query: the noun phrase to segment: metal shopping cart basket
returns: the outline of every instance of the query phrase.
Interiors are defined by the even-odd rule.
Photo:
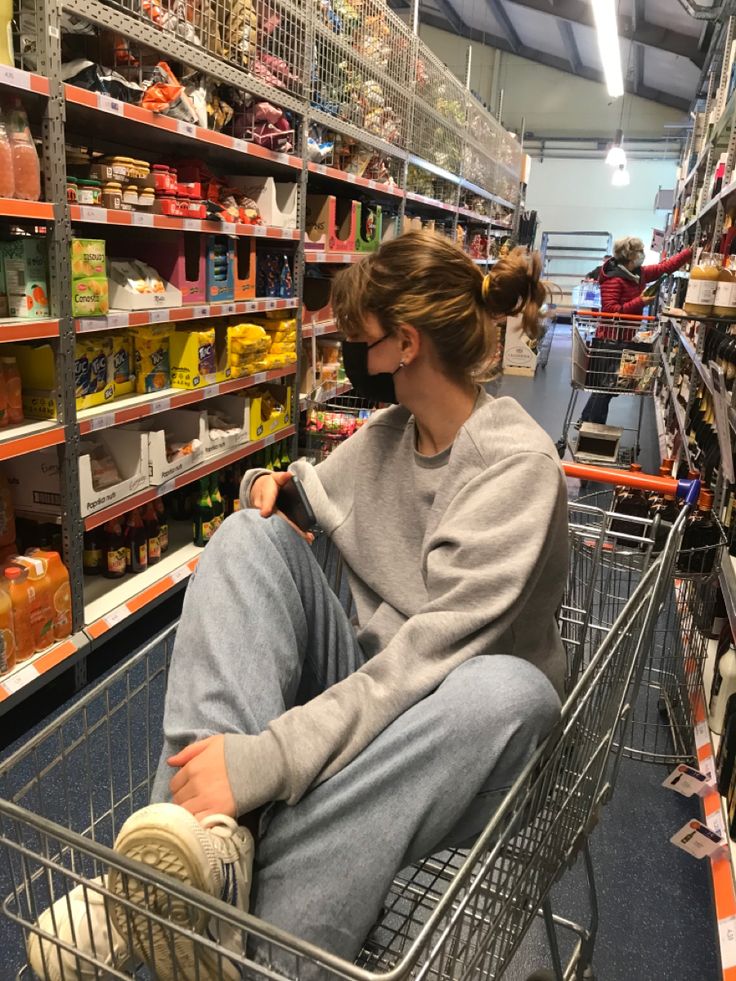
[[[306,456],[320,462],[326,458],[337,446],[363,425],[378,408],[378,404],[361,397],[346,393],[342,395],[318,389],[305,401],[306,421],[304,432],[304,451]]]
[[[638,458],[643,412],[643,397],[651,394],[662,357],[655,344],[656,335],[654,318],[601,313],[577,309],[573,314],[571,357],[571,393],[563,423],[562,433],[557,445],[561,458],[568,450],[574,460],[583,463],[610,465],[625,465]],[[593,422],[575,423],[577,434],[573,440],[570,432],[579,415],[576,411],[579,394],[584,391],[601,398],[623,395],[639,397],[637,429],[604,425]],[[634,433],[633,446],[623,443],[624,433]]]
[[[178,976],[183,979],[350,979],[366,981],[377,978],[489,979],[501,977],[538,912],[545,918],[556,979],[590,977],[596,921],[591,861],[585,844],[613,779],[611,746],[621,739],[622,719],[650,642],[664,590],[670,582],[685,515],[680,517],[663,552],[642,571],[637,586],[609,628],[590,629],[597,615],[593,606],[605,553],[616,550],[607,512],[584,503],[571,505],[570,579],[559,623],[568,655],[568,692],[559,723],[524,769],[472,849],[441,853],[398,875],[386,899],[383,914],[368,938],[356,963],[349,963],[111,851],[110,844],[131,812],[146,804],[161,746],[161,709],[175,628],[170,628],[107,678],[0,766],[0,877],[4,914],[17,929],[16,942],[3,952],[4,977],[29,978],[21,937],[31,931],[42,937],[48,972],[57,970],[63,949],[76,955],[92,977],[155,978],[155,968],[105,965],[97,953],[82,957],[75,943],[65,945],[36,925],[39,914],[80,883],[88,900],[116,902],[140,914],[138,907],[107,892],[103,877],[112,867],[143,884],[147,918],[191,946],[191,964]],[[549,896],[553,884],[582,851],[591,892],[591,925],[583,928],[553,916]],[[575,947],[564,970],[555,932],[561,926],[574,928]],[[225,948],[215,940],[227,928],[240,943]],[[113,753],[120,765],[111,767]]]

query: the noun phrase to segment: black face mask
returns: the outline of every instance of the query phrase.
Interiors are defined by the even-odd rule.
[[[343,341],[342,346],[343,362],[347,376],[356,394],[371,401],[393,404],[398,404],[394,383],[394,376],[397,372],[387,373],[370,374],[367,367],[368,353],[371,348],[379,344],[390,335],[386,335],[371,344],[365,342]]]

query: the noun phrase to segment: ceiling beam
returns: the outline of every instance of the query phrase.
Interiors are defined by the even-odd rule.
[[[582,63],[571,23],[560,19],[557,23],[571,69],[574,74],[579,74],[582,68]]]
[[[495,18],[501,26],[504,35],[509,43],[513,52],[517,53],[522,46],[522,42],[501,0],[485,0],[487,6]]]
[[[644,8],[645,4],[645,0],[633,0],[632,7],[632,30],[636,33],[645,22],[645,13]]]
[[[633,69],[632,88],[635,93],[639,94],[644,84],[644,69],[645,49],[643,45],[635,44],[633,47]]]
[[[704,53],[697,38],[677,33],[673,30],[648,23],[642,17],[641,5],[634,13],[634,18],[619,18],[619,33],[622,38],[687,58],[699,67],[704,63]],[[555,0],[553,5],[547,0],[509,0],[520,7],[590,28],[595,28],[591,5],[585,0]]]
[[[468,29],[466,24],[452,5],[449,0],[435,0],[438,8],[455,32],[462,35]],[[422,17],[421,4],[420,5],[420,19],[426,19]]]
[[[504,38],[466,26],[464,30],[455,32],[468,39],[513,54],[539,64],[565,72],[600,84],[604,82],[602,73],[582,64],[578,72],[573,72],[569,60],[523,45],[514,53],[508,41]],[[690,101],[642,84],[638,93],[642,97],[685,112],[690,109]],[[447,21],[440,17],[422,10],[421,22],[444,31],[448,29]],[[625,86],[627,94],[636,94],[630,82],[625,79]]]

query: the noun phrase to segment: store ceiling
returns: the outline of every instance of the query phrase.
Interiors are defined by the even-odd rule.
[[[602,78],[590,0],[420,0],[420,21],[425,23],[594,81]],[[675,108],[688,109],[702,83],[702,71],[713,35],[721,27],[706,19],[699,19],[687,11],[721,8],[720,0],[619,0],[618,8],[622,64],[624,70],[626,91]],[[410,0],[391,0],[393,7],[406,10]]]

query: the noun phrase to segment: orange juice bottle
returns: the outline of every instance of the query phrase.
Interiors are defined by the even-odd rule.
[[[12,604],[15,641],[16,661],[22,661],[32,656],[35,650],[34,636],[31,621],[31,603],[29,595],[27,570],[12,564],[5,569],[4,574],[8,584],[8,590]]]
[[[24,420],[24,415],[22,401],[22,382],[15,357],[2,357],[2,373],[6,392],[7,408],[7,419],[10,424],[18,424]]]
[[[2,637],[2,651],[0,655],[0,673],[11,670],[15,666],[16,660],[16,653],[12,603],[7,581],[1,581],[0,586],[0,637]]]
[[[69,574],[58,552],[34,548],[27,551],[26,555],[33,558],[44,560],[47,566],[47,579],[48,587],[52,601],[53,615],[53,636],[56,641],[66,638],[71,634],[72,624],[71,601]]]
[[[53,599],[50,579],[48,573],[48,565],[45,559],[34,556],[20,555],[13,561],[27,571],[27,589],[30,606],[31,625],[34,641],[34,647],[37,652],[43,650],[53,643],[54,635],[54,622]]]

